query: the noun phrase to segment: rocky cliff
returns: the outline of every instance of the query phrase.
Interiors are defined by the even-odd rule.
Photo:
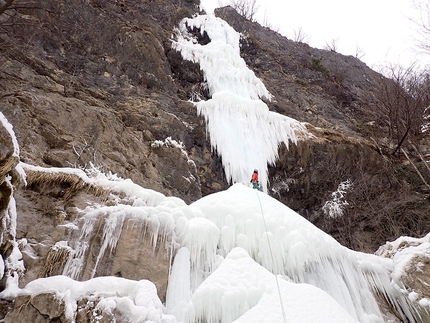
[[[203,75],[198,65],[184,60],[172,47],[173,31],[181,19],[199,11],[196,1],[78,1],[47,0],[42,3],[15,2],[0,18],[0,110],[13,126],[20,148],[19,159],[26,164],[45,167],[26,169],[27,182],[26,186],[14,169],[18,162],[10,136],[0,127],[1,210],[5,211],[12,195],[16,201],[18,219],[15,237],[4,236],[0,250],[4,260],[14,249],[10,241],[19,241],[26,269],[20,281],[21,287],[36,278],[57,275],[65,269],[68,252],[59,242],[79,239],[85,224],[85,209],[95,204],[112,205],[118,200],[131,204],[126,192],[88,185],[82,178],[44,170],[53,167],[71,167],[93,172],[114,173],[143,187],[181,198],[188,203],[228,187],[219,157],[212,151],[203,120],[189,101],[210,96],[202,85]],[[287,39],[268,29],[247,21],[228,6],[215,12],[242,34],[241,55],[274,97],[268,105],[271,110],[308,123],[308,129],[316,137],[279,149],[279,161],[270,167],[269,194],[285,203],[347,246],[356,250],[373,252],[381,245],[402,235],[419,237],[430,231],[428,190],[414,166],[430,181],[425,165],[411,149],[411,161],[390,155],[382,144],[383,140],[374,136],[375,111],[380,103],[377,90],[382,77],[356,58],[314,48]],[[76,278],[84,280],[92,276],[113,275],[136,280],[150,277],[156,283],[160,299],[164,298],[170,261],[169,241],[154,235],[138,253],[134,247],[142,239],[140,228],[148,225],[127,217],[113,257],[108,253],[97,259],[102,243],[101,230],[106,221],[101,215],[88,237],[91,246],[83,269]],[[350,183],[344,194],[348,203],[343,206],[343,216],[332,216],[323,208],[342,183]],[[430,152],[427,138],[421,138],[419,150],[425,155]],[[204,32],[199,39],[202,43],[210,41]],[[98,265],[95,274],[90,274],[96,261]],[[11,182],[3,180],[9,173],[12,178]]]

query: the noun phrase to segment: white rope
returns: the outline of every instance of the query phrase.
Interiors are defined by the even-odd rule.
[[[274,260],[272,251],[271,247],[267,228],[264,214],[260,198],[258,193],[256,190],[256,195],[257,195],[260,206],[262,216],[268,244],[273,268],[274,268]],[[274,274],[277,286],[281,307],[283,319],[284,323],[287,323],[285,311],[281,293],[278,278],[278,276],[275,272]]]

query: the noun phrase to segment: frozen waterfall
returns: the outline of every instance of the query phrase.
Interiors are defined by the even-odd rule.
[[[278,147],[282,142],[288,147],[290,142],[295,143],[299,136],[308,135],[305,127],[299,122],[291,118],[269,111],[268,107],[260,98],[270,100],[271,96],[264,85],[246,65],[245,61],[240,57],[239,44],[240,35],[223,20],[208,15],[183,20],[177,33],[178,40],[172,46],[180,51],[184,59],[199,63],[205,78],[205,86],[209,91],[211,96],[209,100],[196,102],[197,112],[204,116],[212,147],[221,157],[227,180],[234,183],[248,183],[250,179],[253,169],[259,169],[260,181],[265,192],[267,188],[267,170],[268,164],[274,164],[278,157]],[[190,32],[194,28],[199,30],[202,35],[205,31],[211,40],[207,45],[200,45]]]

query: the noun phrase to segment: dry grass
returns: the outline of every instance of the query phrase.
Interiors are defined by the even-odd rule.
[[[27,181],[27,185],[30,186],[51,187],[58,186],[67,187],[67,188],[63,198],[68,199],[75,195],[79,192],[85,190],[86,192],[98,197],[109,194],[111,192],[104,188],[91,183],[86,182],[82,178],[75,174],[66,173],[60,172],[51,173],[49,172],[37,171],[26,169]]]
[[[0,183],[2,183],[6,174],[10,172],[11,170],[15,168],[15,167],[19,162],[19,158],[16,156],[12,156],[5,161],[4,164],[0,165]]]
[[[37,278],[49,277],[55,275],[59,275],[62,273],[64,266],[68,260],[71,255],[71,249],[67,248],[51,248],[46,257],[46,259],[43,267],[39,273]]]

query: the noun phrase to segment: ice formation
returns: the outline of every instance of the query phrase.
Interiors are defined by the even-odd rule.
[[[187,322],[196,322],[208,320],[208,322],[228,322],[245,323],[278,322],[306,322],[322,322],[338,323],[358,322],[329,295],[320,289],[308,284],[297,284],[284,279],[279,279],[279,284],[276,283],[275,276],[266,269],[255,262],[244,249],[237,247],[232,250],[213,274],[200,285],[193,295],[191,301],[185,309],[188,316]]]
[[[184,19],[181,23],[177,35],[178,40],[172,46],[180,51],[184,59],[199,63],[205,78],[205,84],[211,96],[210,100],[195,102],[198,113],[204,116],[213,149],[221,156],[227,180],[236,183],[247,183],[254,169],[259,169],[260,181],[265,191],[267,190],[267,170],[268,164],[274,164],[278,157],[278,148],[281,142],[288,146],[290,142],[296,143],[298,136],[304,136],[306,132],[305,127],[294,119],[269,111],[268,107],[261,99],[270,100],[271,96],[264,85],[246,65],[245,61],[240,56],[239,43],[240,35],[224,21],[211,15],[204,15],[189,19]],[[200,45],[189,31],[194,29],[198,29],[202,36],[206,32],[211,41],[205,45]]]
[[[322,316],[331,314],[331,322],[384,322],[374,295],[375,290],[395,304],[400,312],[414,322],[414,309],[392,284],[389,274],[393,269],[393,263],[391,259],[355,252],[344,247],[289,208],[267,195],[240,184],[235,184],[228,190],[207,196],[188,206],[180,199],[165,196],[157,192],[143,188],[128,180],[104,176],[96,172],[89,176],[80,170],[61,168],[48,169],[23,164],[24,169],[51,172],[70,172],[88,182],[123,193],[123,197],[115,206],[97,207],[86,212],[79,241],[85,246],[87,230],[92,230],[91,220],[102,214],[106,218],[100,254],[115,246],[124,216],[143,217],[146,221],[148,234],[170,236],[171,240],[165,239],[177,252],[171,271],[166,303],[166,314],[153,318],[153,322],[194,322],[200,319],[210,322],[259,322],[282,322],[283,318],[291,322],[315,322],[314,312]],[[133,308],[132,313],[147,313],[147,309],[140,308],[133,295],[123,292],[113,292],[119,285],[107,280],[96,280],[112,286],[103,286],[101,290],[112,294],[113,307],[120,306],[119,298],[125,298]],[[55,285],[63,278],[51,277],[30,284],[22,290],[8,287],[1,295],[10,297]],[[66,279],[64,285],[71,290],[79,290],[81,294],[69,298],[61,296],[63,300],[73,302],[78,296],[87,293],[87,286],[94,288],[97,283],[86,285]],[[68,274],[73,277],[73,270],[79,270],[80,262],[79,253],[86,253],[78,243],[75,250],[76,267]],[[128,287],[139,282],[126,282]]]
[[[191,254],[191,275],[196,274],[203,282],[225,257],[236,247],[242,248],[252,259],[272,273],[280,275],[297,283],[305,283],[313,285],[328,293],[356,320],[362,322],[384,322],[373,292],[376,289],[392,303],[400,302],[399,308],[410,317],[414,315],[410,311],[410,304],[405,300],[403,304],[397,290],[391,284],[388,274],[392,268],[392,260],[352,251],[342,246],[331,237],[318,229],[306,220],[284,205],[268,196],[237,183],[226,191],[207,196],[192,204],[189,208],[197,208],[200,212],[194,211],[187,216],[200,214],[208,220],[204,230],[203,222],[200,218],[200,226],[195,232],[204,232],[206,247],[199,246],[198,250],[206,252],[217,247],[216,254],[198,259]],[[202,237],[194,234],[194,226],[189,231],[187,226],[181,225],[188,233],[183,233],[176,228],[179,234],[188,238],[182,245],[195,247],[202,244]],[[194,303],[195,310],[205,312],[206,318],[210,315],[205,310]],[[216,312],[208,321],[215,321],[220,313]],[[198,285],[191,284],[191,291],[198,290]],[[218,228],[218,232],[212,228],[213,224]],[[219,290],[224,290],[220,281]],[[245,313],[234,313],[238,317]],[[243,279],[247,279],[246,273]],[[225,290],[227,294],[231,291]]]
[[[169,296],[166,302],[166,311],[175,316],[178,322],[183,322],[185,318],[185,313],[184,309],[190,301],[192,295],[190,285],[190,275],[191,271],[190,262],[190,252],[188,248],[182,247],[176,254],[174,263],[171,270],[171,275],[170,275],[167,293]]]
[[[65,316],[70,322],[74,322],[74,312],[76,312],[79,298],[86,296],[91,296],[94,300],[100,295],[101,300],[97,305],[96,310],[107,313],[119,312],[126,317],[126,321],[135,323],[154,322],[172,323],[176,322],[175,318],[163,313],[163,306],[157,295],[156,288],[154,284],[146,280],[134,281],[116,277],[100,277],[82,282],[78,282],[66,276],[53,276],[55,277],[41,278],[30,282],[25,288],[21,290],[20,295],[32,295],[49,292],[56,291],[56,297],[65,303]]]
[[[385,257],[393,259],[394,268],[391,276],[394,283],[402,288],[405,294],[408,294],[409,298],[418,301],[426,308],[430,308],[430,299],[427,297],[422,297],[418,300],[419,295],[413,289],[404,287],[403,279],[409,275],[409,272],[414,271],[420,272],[425,276],[425,263],[429,262],[430,254],[429,252],[430,248],[430,233],[421,238],[415,238],[402,236],[392,242],[388,242],[379,248],[376,254]]]
[[[385,259],[354,253],[343,247],[286,207],[269,199],[266,195],[248,191],[243,187],[235,185],[227,191],[204,198],[192,204],[192,208],[198,208],[209,221],[205,224],[201,218],[197,221],[193,218],[178,223],[176,232],[188,238],[182,240],[181,244],[190,249],[190,260],[191,274],[190,287],[193,292],[203,280],[202,286],[221,260],[228,256],[232,249],[239,247],[246,251],[249,256],[273,274],[288,277],[297,283],[313,284],[328,293],[359,322],[373,322],[382,321],[382,315],[372,291],[376,289],[391,302],[397,297],[387,275],[392,264]],[[237,183],[247,183],[253,168],[259,168],[262,185],[267,190],[267,165],[276,162],[279,143],[296,142],[298,136],[306,133],[303,125],[296,121],[269,111],[268,107],[261,99],[270,100],[270,94],[260,80],[247,67],[240,55],[239,42],[240,35],[222,20],[211,15],[183,19],[181,23],[173,47],[181,52],[184,59],[199,63],[205,78],[205,84],[211,96],[210,100],[195,102],[198,112],[204,116],[213,149],[221,156],[227,180]],[[195,303],[190,313],[200,318],[203,312],[208,322],[216,322],[222,317],[222,322],[229,322],[244,313],[223,313]],[[206,34],[210,40],[208,44],[200,45],[192,33]],[[245,311],[247,305],[229,307],[231,311]],[[409,304],[400,304],[407,316],[411,316]],[[204,238],[206,246],[201,245]]]
[[[92,238],[95,227],[99,218],[103,220],[102,244],[94,267],[92,271],[91,277],[95,276],[98,264],[106,252],[112,252],[115,248],[122,230],[123,224],[126,218],[134,218],[139,219],[142,226],[142,231],[152,239],[154,248],[155,248],[159,239],[165,242],[172,237],[176,223],[172,217],[172,210],[180,209],[187,205],[184,201],[175,197],[167,197],[160,193],[149,189],[145,189],[135,184],[130,179],[122,179],[113,174],[105,175],[93,167],[85,172],[81,169],[69,168],[47,168],[20,163],[24,170],[35,172],[52,174],[60,176],[74,175],[85,183],[111,191],[126,196],[123,200],[117,199],[115,206],[104,206],[96,204],[89,206],[81,212],[85,215],[77,223],[80,229],[79,235],[75,241],[73,256],[66,264],[63,274],[75,279],[80,279],[84,265],[84,260]]]
[[[337,190],[331,193],[331,199],[325,202],[322,208],[322,210],[327,217],[334,218],[343,216],[344,210],[347,205],[349,205],[345,198],[346,193],[352,189],[353,184],[349,179],[340,183],[338,186]]]
[[[0,122],[1,124],[6,130],[9,134],[10,138],[12,141],[13,146],[14,150],[14,154],[15,156],[19,156],[20,151],[18,142],[15,135],[13,128],[13,127],[6,118],[3,114],[4,113],[0,112]]]
[[[1,275],[1,279],[6,274],[6,287],[10,290],[18,291],[19,276],[25,269],[22,259],[22,255],[15,240],[16,232],[16,225],[17,217],[16,204],[14,196],[14,187],[12,183],[12,175],[6,175],[4,179],[0,179],[2,181],[4,180],[6,185],[10,188],[11,192],[7,206],[3,214],[1,214],[2,222],[2,227],[8,234],[1,232],[0,241],[1,244],[5,243],[5,239],[9,235],[12,248],[12,253],[5,259],[1,257],[1,263],[6,266],[2,266]],[[0,111],[0,126],[4,127],[8,133],[12,143],[14,151],[11,157],[19,160],[20,149],[12,126],[3,114]],[[19,176],[23,183],[25,183],[25,173],[19,163],[14,168],[18,176]],[[0,194],[0,200],[6,197],[2,194]]]

